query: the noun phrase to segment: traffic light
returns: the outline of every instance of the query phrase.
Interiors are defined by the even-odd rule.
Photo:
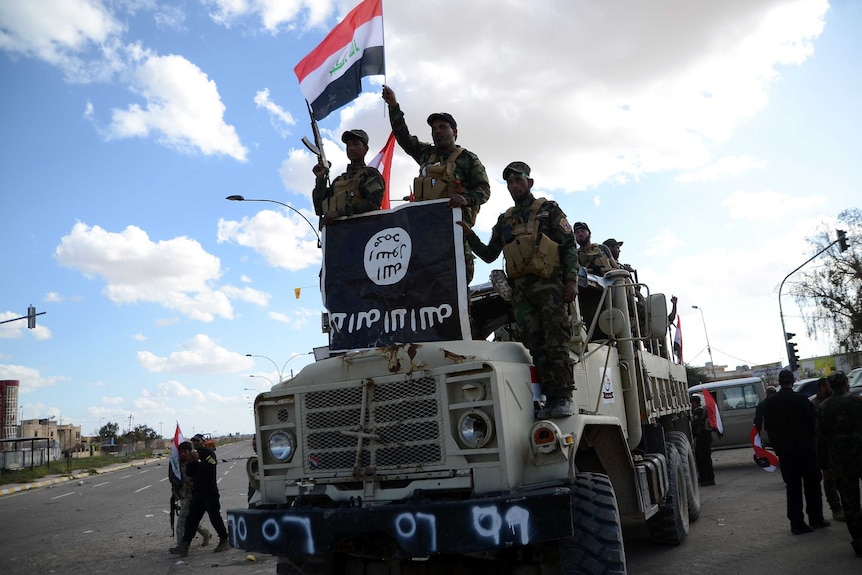
[[[34,306],[30,305],[28,308],[27,313],[28,329],[32,329],[36,327],[36,310]]]
[[[799,366],[799,360],[797,344],[790,341],[797,334],[789,332],[785,332],[786,340],[786,346],[789,366],[791,371],[796,371]]]
[[[846,237],[846,230],[836,230],[837,234],[837,241],[839,246],[840,252],[845,252],[848,248]]]

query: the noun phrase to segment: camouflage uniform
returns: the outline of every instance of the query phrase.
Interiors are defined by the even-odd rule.
[[[580,247],[577,251],[579,264],[587,269],[592,274],[602,276],[607,272],[614,268],[611,263],[612,256],[608,247],[602,244],[593,243],[586,247]]]
[[[460,183],[460,193],[466,201],[466,206],[462,209],[464,221],[472,226],[482,204],[486,203],[490,196],[490,183],[484,166],[473,152],[463,149],[455,161],[455,176]],[[389,106],[391,126],[399,146],[419,164],[420,172],[428,165],[432,155],[437,162],[445,162],[448,156],[440,153],[433,144],[422,142],[415,136],[410,133],[405,121],[404,114],[399,105]],[[467,271],[468,285],[472,279],[474,270],[474,259],[469,246],[465,241],[465,263]]]
[[[572,330],[567,306],[563,301],[563,286],[565,281],[577,281],[579,268],[573,233],[564,213],[555,202],[542,200],[542,205],[535,218],[539,226],[539,230],[559,245],[559,264],[547,279],[531,274],[509,280],[513,285],[513,305],[516,320],[521,330],[522,342],[530,351],[542,385],[542,391],[549,400],[570,398],[574,387],[571,360],[568,353],[568,344],[572,338]],[[530,217],[535,198],[529,194],[512,209],[501,215],[493,228],[491,239],[486,247],[473,232],[465,235],[476,256],[489,263],[495,260],[502,252],[513,225],[526,222]]]
[[[324,207],[324,201],[333,196],[336,183],[345,180],[358,179],[357,191],[348,198],[346,206],[337,210],[340,215],[348,216],[381,209],[380,208],[384,193],[384,179],[378,170],[372,167],[368,167],[364,164],[352,164],[347,165],[347,170],[333,181],[331,186],[327,186],[325,176],[317,177],[312,196],[316,215],[322,216],[326,211]]]
[[[816,427],[818,462],[820,468],[831,469],[834,475],[841,498],[844,515],[856,555],[862,556],[862,512],[860,512],[860,480],[862,480],[862,398],[848,394],[843,390],[836,390],[833,386],[833,395],[825,400],[818,406]],[[833,374],[830,380],[837,375]]]

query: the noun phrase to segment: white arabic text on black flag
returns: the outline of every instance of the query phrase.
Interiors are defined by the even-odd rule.
[[[461,218],[461,210],[449,208],[447,199],[431,202],[409,203],[390,210],[371,212],[337,222],[324,228],[321,287],[324,305],[328,312],[331,332],[330,350],[335,352],[405,343],[470,339],[462,229],[454,223]]]

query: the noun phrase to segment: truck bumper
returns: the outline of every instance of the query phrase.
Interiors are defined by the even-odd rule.
[[[335,551],[339,542],[365,536],[384,537],[390,541],[396,557],[422,557],[430,555],[475,552],[526,545],[566,538],[573,535],[571,492],[566,486],[528,492],[461,501],[431,501],[363,507],[254,509],[233,509],[227,511],[229,537],[232,546],[243,550],[276,555],[322,555]]]

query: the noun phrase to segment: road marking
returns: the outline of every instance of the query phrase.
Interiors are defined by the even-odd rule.
[[[94,532],[93,530],[87,530],[81,533],[85,534],[90,534]]]
[[[105,482],[100,483],[93,486],[94,487],[98,487],[109,483],[109,481],[105,481]]]
[[[160,480],[158,481],[162,482],[169,479],[169,477],[166,477]]]
[[[137,493],[142,491],[151,487],[151,485],[147,485],[135,491],[135,493]]]
[[[61,495],[50,498],[53,500],[61,498],[74,494],[76,492],[68,492],[68,493]]]
[[[130,478],[131,476],[132,475],[128,475],[120,477],[120,479]]]
[[[154,515],[152,514],[146,514],[145,517],[148,518],[154,517]]]

